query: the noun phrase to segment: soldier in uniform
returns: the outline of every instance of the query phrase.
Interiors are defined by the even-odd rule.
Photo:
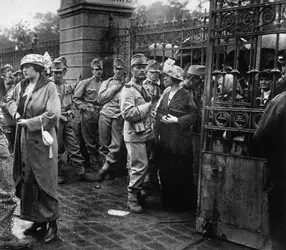
[[[192,131],[193,137],[192,136],[193,142],[193,170],[194,184],[197,185],[198,183],[198,172],[199,168],[200,150],[200,132],[201,124],[202,110],[203,84],[203,77],[205,73],[205,66],[199,65],[191,65],[188,70],[187,73],[186,77],[184,81],[184,85],[189,91],[194,100],[199,112],[199,117],[196,124],[193,127]]]
[[[155,60],[149,60],[146,69],[146,75],[147,79],[143,82],[143,86],[151,97],[152,105],[153,103],[152,111],[155,112],[155,108],[160,98],[161,94],[160,83],[160,78],[159,80],[160,74],[159,63]],[[149,164],[147,173],[144,182],[145,186],[148,186],[148,184],[157,183],[157,172],[155,167],[156,155],[156,148],[157,142],[156,144],[157,139],[156,124],[155,117],[152,121],[154,128],[155,137],[154,141],[151,146],[149,156]]]
[[[148,157],[147,155],[148,145],[154,138],[154,133],[152,125],[151,110],[153,106],[151,102],[151,98],[142,85],[142,84],[146,77],[146,73],[145,71],[147,63],[146,57],[142,54],[137,54],[132,57],[131,64],[131,69],[132,77],[129,83],[126,84],[121,93],[121,110],[124,121],[124,128],[123,133],[128,155],[129,177],[127,206],[131,212],[138,213],[143,212],[143,209],[139,202],[141,191],[148,165]]]
[[[100,150],[101,154],[104,156],[105,160],[103,167],[99,170],[98,175],[98,181],[102,181],[106,176],[106,179],[112,179],[114,171],[114,166],[117,160],[120,150],[123,139],[123,119],[121,114],[120,105],[120,101],[121,91],[124,85],[125,81],[124,79],[125,67],[123,60],[119,58],[115,58],[113,65],[114,76],[103,82],[99,91],[99,102],[102,108],[100,112],[99,125],[99,136],[101,145]]]
[[[73,100],[72,87],[65,82],[63,76],[66,72],[67,68],[63,61],[59,58],[54,61],[51,67],[52,75],[51,80],[55,82],[58,92],[60,96],[61,104],[61,115],[59,123],[58,135],[59,157],[60,158],[62,152],[61,151],[63,147],[67,152],[67,154],[72,166],[76,167],[76,171],[79,181],[95,182],[95,176],[92,175],[85,172],[84,163],[84,159],[81,154],[79,145],[74,132],[71,122],[74,113],[73,108]],[[63,177],[59,176],[58,179],[58,183],[62,184],[64,181]]]
[[[86,145],[90,160],[90,167],[97,171],[100,169],[99,154],[99,128],[98,130],[99,116],[100,108],[98,100],[98,93],[101,86],[102,81],[101,76],[102,76],[103,68],[102,60],[99,58],[95,58],[91,63],[91,67],[93,75],[92,77],[85,80],[79,82],[74,92],[74,102],[76,107],[81,113],[81,129],[82,135]]]

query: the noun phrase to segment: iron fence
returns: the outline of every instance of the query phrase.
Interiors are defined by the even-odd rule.
[[[24,45],[18,45],[14,47],[4,48],[0,49],[0,66],[2,69],[5,64],[8,64],[12,65],[13,69],[16,70],[20,68],[20,62],[23,57],[27,54],[32,53],[45,54],[43,53],[48,52],[52,59],[56,58],[60,56],[60,44],[59,40],[51,40],[49,41],[41,42],[37,43],[33,43]]]

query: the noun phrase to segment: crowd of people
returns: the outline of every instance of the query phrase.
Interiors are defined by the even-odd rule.
[[[154,60],[148,60],[144,54],[135,54],[131,60],[131,79],[126,81],[126,63],[120,58],[114,58],[113,68],[114,76],[103,81],[101,77],[103,72],[103,62],[98,56],[91,61],[92,76],[73,85],[67,84],[64,78],[68,69],[67,60],[62,56],[53,61],[50,69],[51,75],[47,73],[44,58],[38,54],[29,54],[22,58],[19,70],[14,72],[10,65],[5,65],[0,82],[1,92],[2,134],[4,139],[8,138],[7,149],[1,159],[8,157],[9,151],[13,157],[13,173],[8,176],[10,191],[5,191],[7,206],[1,207],[2,214],[7,217],[3,226],[0,230],[0,242],[13,249],[20,249],[31,243],[26,240],[20,240],[12,236],[9,222],[16,205],[13,196],[13,182],[16,196],[20,199],[20,217],[34,223],[24,231],[24,235],[32,235],[41,230],[45,231],[45,244],[57,238],[57,220],[60,216],[57,194],[57,186],[66,182],[61,173],[63,155],[67,154],[68,164],[75,169],[78,181],[91,182],[100,182],[114,178],[120,157],[122,147],[126,147],[126,167],[128,171],[128,188],[127,206],[132,213],[142,213],[145,199],[150,193],[146,192],[146,183],[158,184],[162,192],[161,199],[164,209],[176,211],[190,210],[196,207],[196,176],[192,166],[198,150],[194,150],[192,135],[198,129],[199,111],[201,104],[201,95],[195,95],[195,90],[203,84],[204,66],[191,65],[184,82],[183,75],[184,71],[169,58],[162,66]],[[79,124],[73,122],[77,113],[79,113]],[[86,161],[93,171],[86,171]],[[84,155],[82,145],[88,154]],[[4,187],[8,183],[0,183]],[[3,159],[3,166],[7,165]]]
[[[113,76],[103,81],[101,77],[103,72],[103,62],[98,56],[91,61],[92,76],[73,85],[68,85],[64,78],[68,70],[67,60],[63,57],[56,58],[50,67],[51,75],[47,74],[43,56],[36,54],[28,54],[21,59],[20,70],[13,72],[11,65],[5,65],[0,81],[2,125],[0,141],[2,142],[1,171],[6,178],[0,180],[0,195],[2,203],[0,217],[0,241],[2,245],[15,249],[20,249],[30,244],[29,240],[19,240],[11,235],[11,217],[16,206],[13,193],[20,199],[20,217],[34,223],[24,231],[24,235],[33,235],[41,229],[45,232],[45,244],[58,238],[57,220],[60,216],[57,194],[57,186],[66,182],[65,178],[61,173],[63,154],[67,156],[68,164],[75,169],[78,181],[89,182],[101,182],[114,178],[122,152],[122,147],[126,148],[126,167],[128,171],[127,208],[134,213],[144,213],[144,202],[150,193],[146,192],[146,183],[157,185],[161,188],[161,202],[164,209],[175,211],[184,211],[196,208],[200,145],[199,134],[201,125],[202,95],[205,71],[205,65],[192,65],[185,71],[175,64],[175,60],[167,59],[162,66],[154,60],[148,60],[144,54],[136,54],[131,58],[130,80],[126,80],[126,64],[121,58],[115,58],[113,64]],[[271,145],[268,130],[277,128],[277,120],[269,121],[269,117],[277,115],[283,120],[282,115],[274,110],[276,102],[283,102],[281,97],[269,100],[270,83],[269,72],[265,70],[260,73],[260,90],[263,97],[259,104],[267,107],[265,114],[272,112],[268,117],[264,115],[255,136],[258,141],[265,140],[264,145]],[[233,80],[225,76],[220,93],[233,88]],[[13,177],[5,160],[10,152],[13,156]],[[286,56],[279,59],[285,72]],[[79,123],[74,122],[78,112]],[[266,127],[270,122],[276,125],[272,127]],[[284,158],[276,164],[284,164]],[[94,171],[86,171],[87,165]],[[282,80],[278,80],[279,85],[284,78],[282,73]],[[282,158],[277,155],[276,160]],[[285,194],[279,189],[282,196]]]

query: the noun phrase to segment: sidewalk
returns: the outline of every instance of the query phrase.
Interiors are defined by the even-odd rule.
[[[73,180],[66,184],[59,186],[59,195],[61,216],[59,220],[59,229],[60,239],[48,245],[43,245],[42,240],[44,236],[40,235],[35,240],[33,249],[42,250],[73,250],[77,249],[92,250],[102,249],[131,250],[163,250],[167,249],[174,250],[201,250],[205,249],[212,250],[246,250],[246,248],[215,240],[211,240],[205,239],[195,231],[195,216],[190,213],[177,213],[165,211],[160,208],[160,199],[158,191],[152,196],[147,199],[149,204],[145,213],[139,215],[130,213],[130,214],[123,216],[108,215],[108,211],[112,209],[129,212],[126,207],[127,186],[125,177],[120,177],[113,181],[107,181],[100,184],[100,188],[96,188],[97,183],[80,183]],[[22,221],[16,217],[14,230],[19,237],[22,237],[21,232],[31,224],[28,222]]]

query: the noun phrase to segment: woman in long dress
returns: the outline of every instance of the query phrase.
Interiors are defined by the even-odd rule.
[[[187,210],[195,206],[196,198],[196,194],[195,187],[193,183],[193,174],[192,167],[193,157],[191,128],[197,119],[198,111],[192,97],[188,91],[180,86],[183,70],[179,67],[175,65],[168,59],[164,65],[163,71],[164,73],[164,83],[166,87],[157,107],[158,128],[159,136],[159,174],[162,191],[162,203],[163,207],[177,211]]]
[[[34,222],[31,227],[24,231],[24,235],[32,235],[40,229],[45,230],[45,244],[57,238],[57,225],[56,221],[59,216],[59,211],[57,193],[57,160],[58,148],[56,136],[56,130],[61,112],[60,101],[55,84],[44,76],[44,61],[42,55],[30,54],[24,57],[21,61],[21,68],[24,74],[25,79],[18,83],[12,92],[8,95],[8,102],[7,107],[11,115],[17,120],[17,124],[15,145],[13,167],[13,176],[16,187],[16,195],[20,198],[21,204],[20,214],[22,219]],[[45,131],[48,131],[53,139],[51,144],[45,145],[42,136],[42,126]]]

